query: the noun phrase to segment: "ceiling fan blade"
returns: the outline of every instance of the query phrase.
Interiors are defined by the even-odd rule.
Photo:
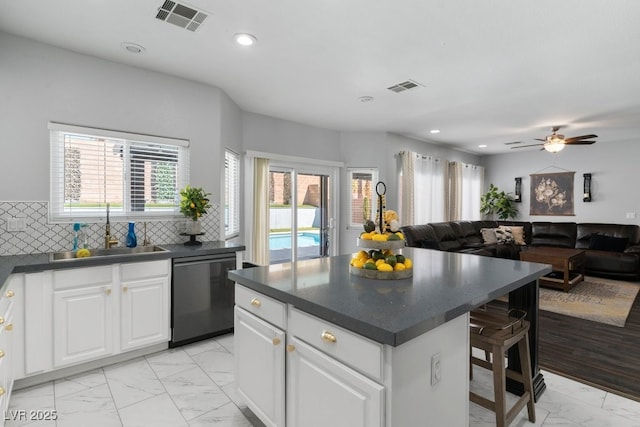
[[[544,139],[534,138],[534,140],[545,142],[546,142],[546,139]]]
[[[595,138],[597,137],[597,135],[591,134],[587,135],[579,136],[567,138],[565,140],[566,143],[572,143],[570,142],[581,140]]]
[[[565,144],[568,145],[590,145],[596,143],[596,141],[571,141],[569,142],[565,141]]]
[[[533,144],[533,145],[515,146],[509,148],[514,149],[525,148],[537,146],[542,146],[545,144]]]

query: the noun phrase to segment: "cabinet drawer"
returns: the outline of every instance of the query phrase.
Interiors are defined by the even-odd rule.
[[[240,285],[236,284],[235,293],[235,304],[278,327],[282,329],[286,329],[286,305],[269,297]]]
[[[291,307],[288,318],[288,330],[290,334],[301,339],[316,348],[343,362],[347,365],[377,380],[382,380],[383,362],[383,346],[380,344],[326,321],[322,320]]]
[[[54,289],[64,289],[79,286],[84,286],[88,284],[95,285],[107,284],[111,283],[113,278],[112,274],[113,268],[110,264],[108,266],[77,268],[53,271],[53,279]]]
[[[121,281],[128,281],[154,277],[163,276],[167,276],[169,273],[170,260],[161,260],[157,261],[152,261],[121,264]]]

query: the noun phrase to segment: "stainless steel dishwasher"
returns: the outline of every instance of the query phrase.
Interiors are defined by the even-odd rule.
[[[169,347],[175,347],[233,331],[234,282],[227,279],[227,272],[236,268],[236,257],[235,252],[217,255],[192,256],[173,259],[172,292],[172,311],[171,315],[172,335]]]

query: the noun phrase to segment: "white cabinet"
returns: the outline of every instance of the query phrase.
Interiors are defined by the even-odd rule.
[[[234,336],[236,384],[239,393],[253,412],[269,427],[285,426],[285,335],[283,331],[240,308],[235,306]]]
[[[111,355],[114,351],[113,327],[114,321],[114,308],[117,302],[113,290],[114,286],[112,266],[106,266],[54,271],[54,281],[53,304],[53,363],[56,368]]]
[[[382,345],[347,330],[291,307],[288,312],[287,327],[287,343],[289,351],[287,355],[287,425],[308,426],[380,427],[384,425],[385,387],[374,380],[383,381],[383,350]]]
[[[121,267],[120,300],[121,309],[120,324],[120,349],[124,351],[142,347],[169,340],[169,294],[170,290],[169,271],[169,264],[165,261],[154,261],[153,262],[124,264]]]
[[[2,414],[6,414],[13,385],[12,358],[13,358],[13,302],[14,290],[9,286],[2,297],[0,297],[0,410]]]
[[[337,427],[380,427],[384,425],[384,387],[325,354],[308,345],[296,337],[291,337],[287,343],[295,348],[287,356],[287,424],[291,426],[320,427],[328,426]]]
[[[24,327],[18,324],[19,342],[16,351],[18,358],[13,364],[17,378],[24,378],[130,351],[168,342],[170,327],[170,260],[162,260],[89,267],[80,267],[14,275],[24,289],[24,297],[16,295],[17,314],[20,319],[24,319]]]
[[[287,312],[286,304],[236,284],[236,300],[234,333],[236,386],[247,405],[267,426],[313,426],[384,427],[385,387],[375,380],[383,380],[383,353],[381,345],[292,308]]]

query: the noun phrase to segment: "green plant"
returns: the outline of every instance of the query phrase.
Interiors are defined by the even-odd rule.
[[[180,191],[181,199],[180,208],[180,212],[187,217],[189,217],[195,221],[196,221],[204,214],[208,212],[205,210],[211,207],[208,197],[211,193],[207,193],[201,188],[195,188],[188,185]]]
[[[498,187],[492,184],[491,183],[489,189],[485,194],[481,196],[481,203],[480,212],[485,215],[497,215],[499,219],[505,220],[510,218],[514,218],[518,215],[518,210],[515,204],[514,198],[510,194],[503,191],[499,191]]]

